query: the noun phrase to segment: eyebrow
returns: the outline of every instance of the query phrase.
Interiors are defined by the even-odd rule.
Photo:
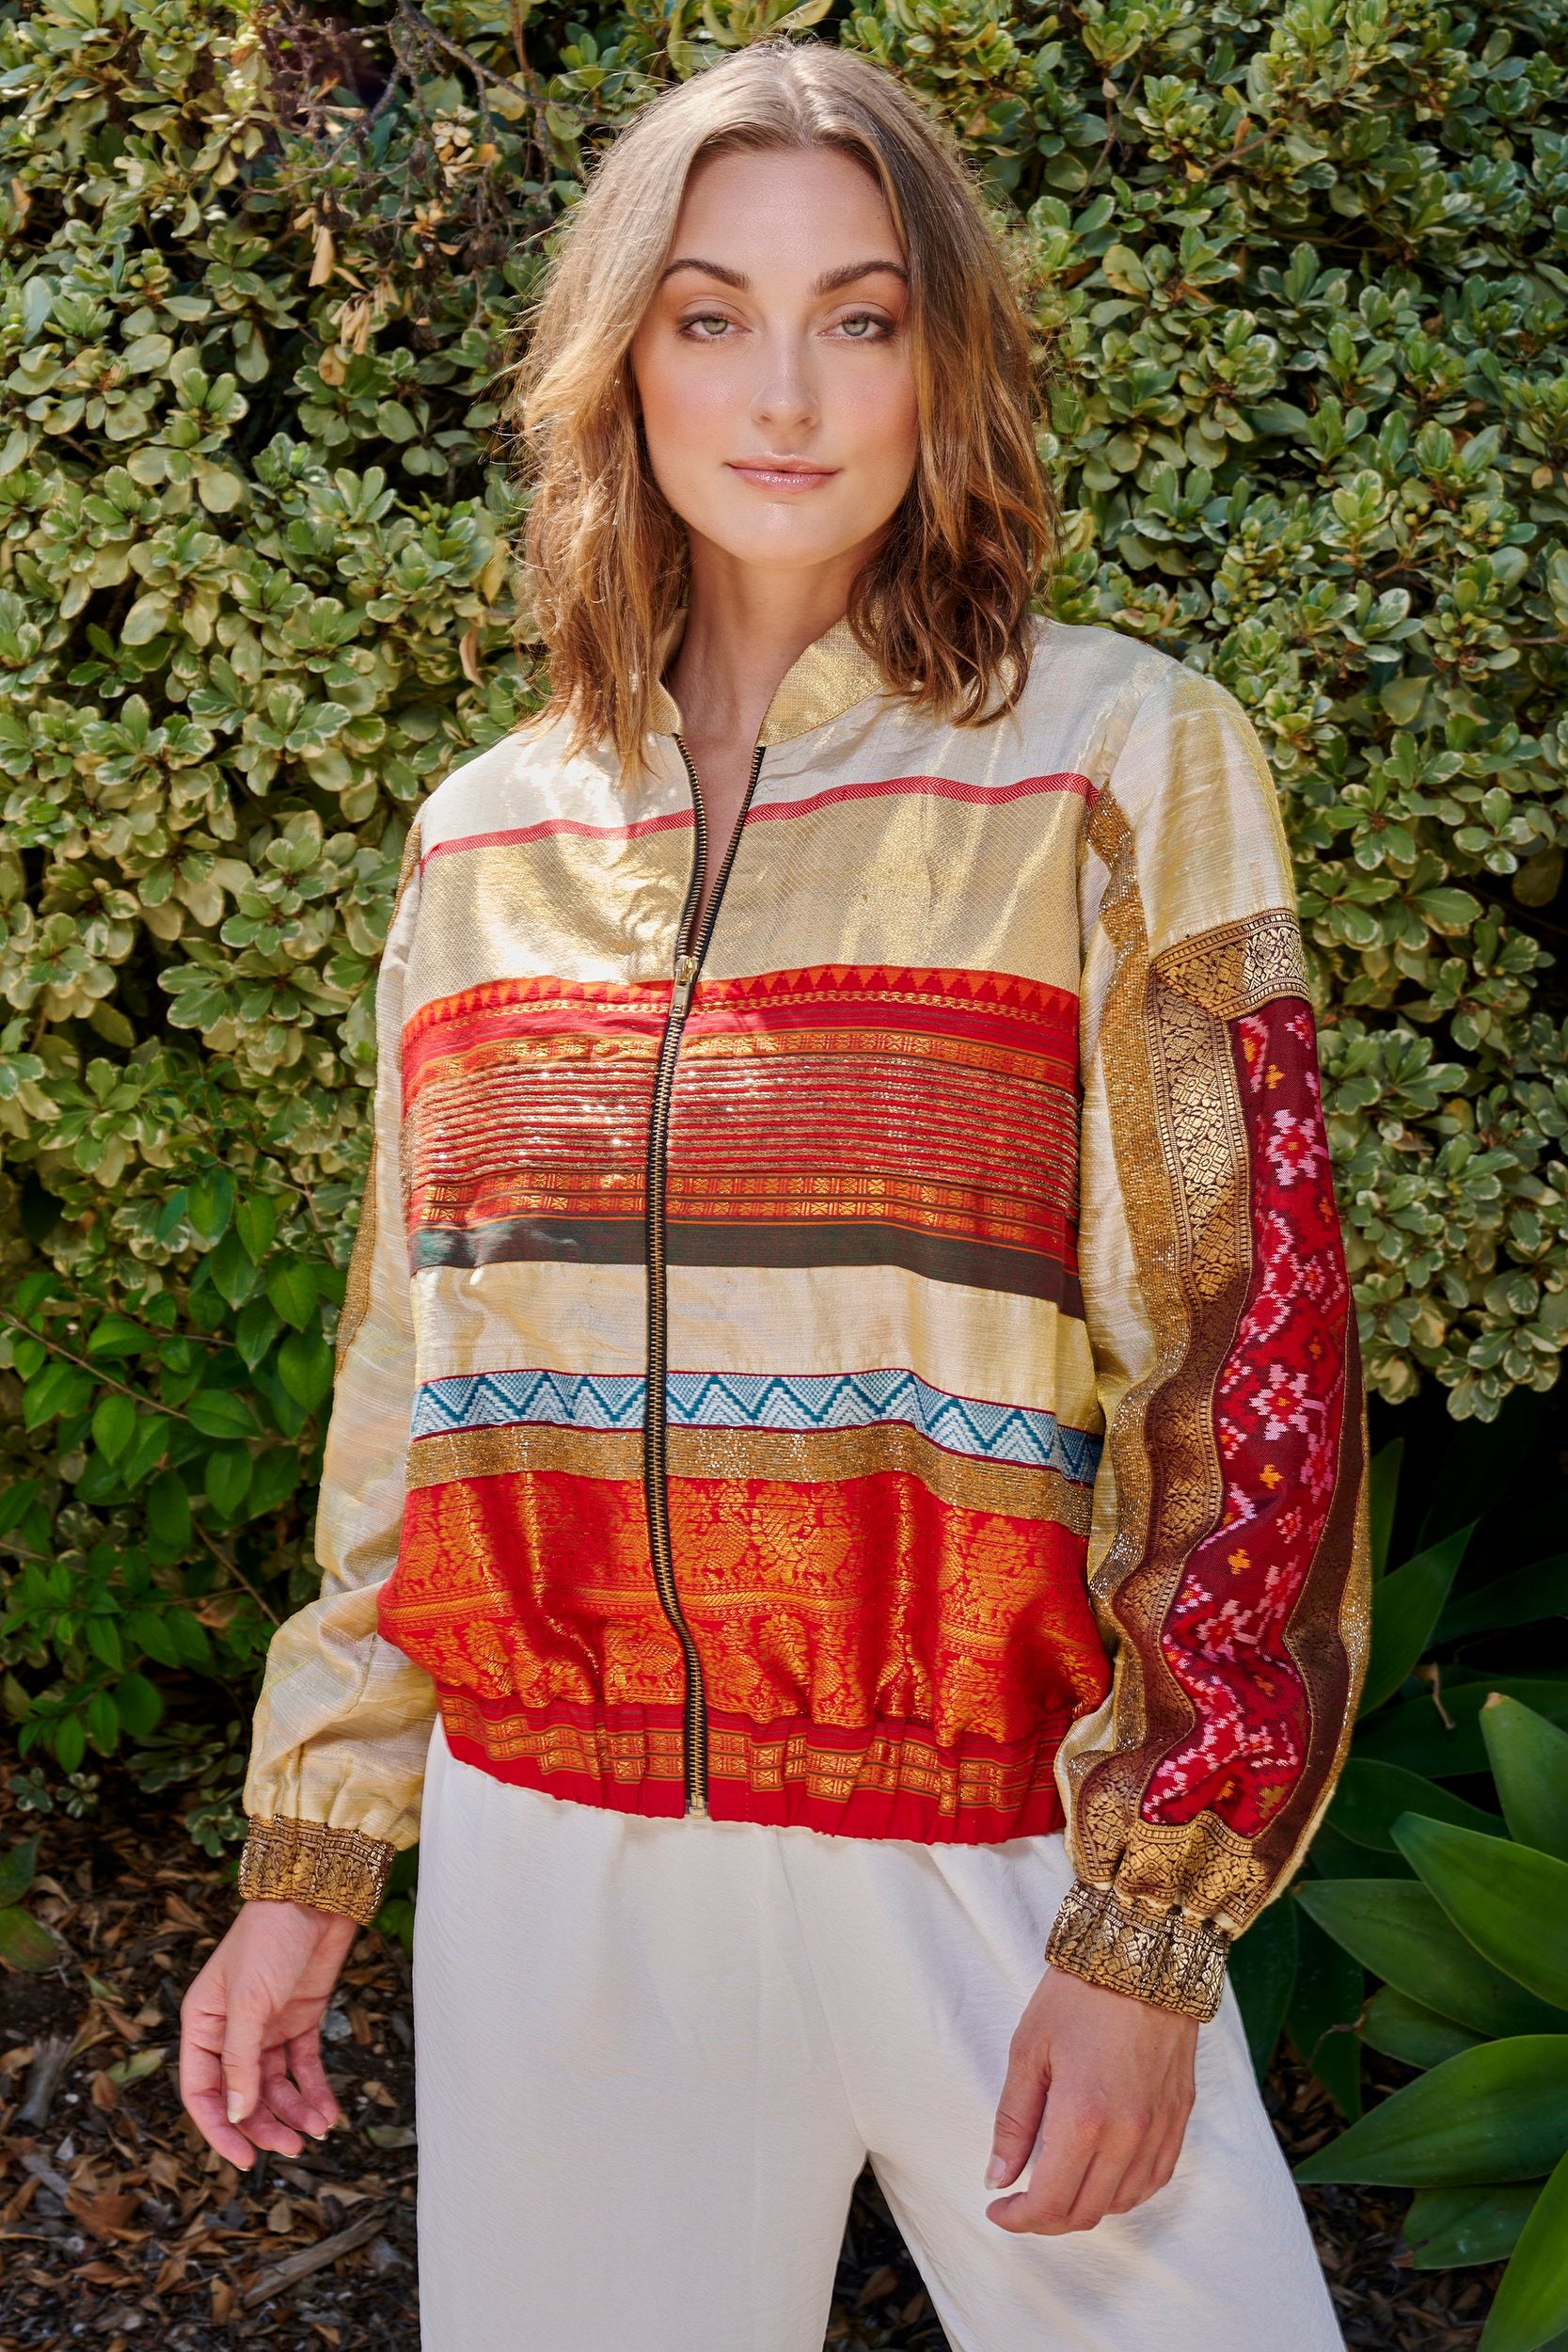
[[[910,274],[900,265],[879,258],[849,262],[819,276],[811,292],[821,297],[871,275],[880,273],[894,276],[908,286]],[[698,271],[741,292],[750,291],[751,281],[745,273],[713,261],[698,257],[680,257],[671,262],[661,273],[660,285],[679,270]]]

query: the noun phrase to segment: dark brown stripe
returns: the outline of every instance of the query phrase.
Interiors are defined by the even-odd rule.
[[[882,1224],[825,1219],[805,1223],[753,1224],[729,1221],[671,1223],[667,1232],[668,1262],[697,1266],[797,1269],[855,1265],[895,1265],[929,1280],[1039,1298],[1082,1321],[1084,1309],[1080,1281],[1060,1262],[1045,1255]],[[641,1263],[645,1252],[642,1224],[629,1219],[516,1218],[465,1227],[425,1227],[414,1235],[410,1248],[411,1271],[441,1267],[467,1268],[506,1262],[541,1261],[607,1264]]]

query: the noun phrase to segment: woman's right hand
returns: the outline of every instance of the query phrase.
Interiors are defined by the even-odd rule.
[[[319,2025],[357,1928],[354,1918],[288,1900],[248,1899],[185,1993],[181,2010],[180,2088],[182,2104],[211,2147],[242,2169],[248,2169],[259,2149],[296,2157],[302,2151],[304,2133],[320,2139],[341,2116],[322,2062]]]

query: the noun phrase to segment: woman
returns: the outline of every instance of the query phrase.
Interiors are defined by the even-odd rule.
[[[1343,1755],[1364,1657],[1363,1413],[1286,845],[1255,735],[1223,689],[1135,641],[1029,616],[1049,541],[1023,322],[976,197],[922,113],[868,63],[821,46],[750,50],[665,96],[616,143],[573,218],[529,348],[526,413],[538,469],[529,552],[557,699],[540,720],[455,771],[419,813],[380,974],[375,1148],[348,1289],[319,1524],[323,1593],[276,1635],[255,1724],[239,1917],[186,1996],[183,2097],[213,2146],[240,2166],[336,2121],[316,2023],[394,1851],[421,1837],[415,1956],[422,2326],[426,2351],[817,2352],[851,2185],[868,2154],[958,2352],[1206,2352],[1339,2344],[1301,2212],[1257,2095],[1225,1966],[1227,1947],[1297,1866]]]

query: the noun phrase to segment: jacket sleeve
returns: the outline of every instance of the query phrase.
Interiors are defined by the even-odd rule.
[[[1365,1668],[1370,1565],[1366,1528],[1366,1433],[1357,1342],[1322,1112],[1313,1015],[1287,847],[1272,781],[1255,732],[1236,701],[1214,682],[1171,663],[1107,750],[1085,861],[1081,1274],[1106,1440],[1095,1491],[1087,1576],[1114,1673],[1106,1702],[1070,1729],[1057,1766],[1076,1880],[1055,1920],[1046,1954],[1053,1965],[1144,2000],[1207,2019],[1220,2005],[1229,1942],[1280,1892],[1301,1860],[1343,1762]]]
[[[315,1540],[323,1578],[318,1597],[279,1626],[269,1645],[243,1796],[248,1825],[238,1875],[241,1897],[293,1899],[369,1922],[379,1908],[393,1853],[417,1839],[425,1755],[436,1705],[432,1679],[378,1634],[378,1597],[395,1564],[404,1500],[404,1468],[415,1381],[415,1345],[400,1182],[400,1045],[404,984],[418,900],[418,827],[411,831],[376,988],[377,1071],[371,1160],[339,1328],[335,1391],[325,1452]]]

